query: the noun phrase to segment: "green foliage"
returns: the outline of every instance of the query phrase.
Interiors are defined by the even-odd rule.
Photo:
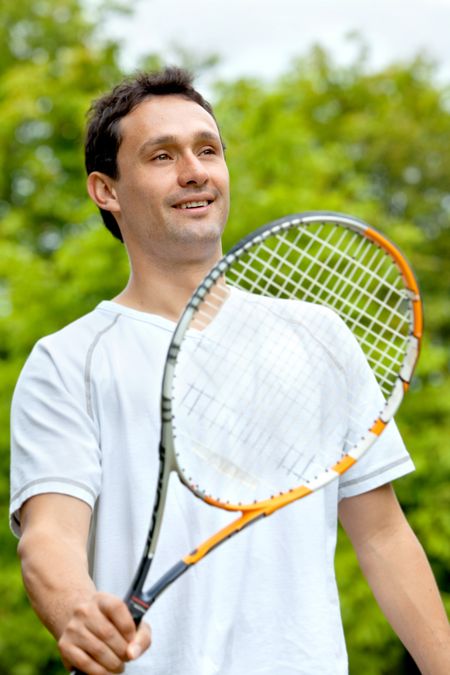
[[[82,153],[85,115],[91,101],[118,78],[117,45],[99,42],[93,27],[84,17],[78,0],[41,0],[36,2],[7,0],[3,4],[1,30],[4,34],[0,83],[0,195],[1,237],[49,252],[58,246],[64,234],[80,227],[95,211],[86,201],[83,188],[84,176]]]
[[[216,84],[216,112],[225,138],[232,181],[232,212],[225,240],[226,249],[243,234],[269,220],[291,212],[316,209],[338,210],[362,217],[385,232],[405,250],[416,268],[425,299],[427,335],[415,384],[399,416],[399,424],[416,463],[418,472],[398,482],[397,492],[429,556],[450,610],[450,413],[449,336],[450,332],[449,269],[450,158],[447,148],[450,135],[449,90],[434,83],[432,66],[420,59],[373,73],[367,72],[363,53],[349,67],[339,67],[318,47],[292,65],[290,71],[269,86],[253,79]],[[102,41],[79,0],[6,0],[2,3],[0,79],[0,441],[1,554],[0,672],[10,675],[63,674],[54,642],[34,617],[22,588],[14,541],[7,528],[8,478],[8,419],[11,394],[21,366],[35,341],[88,311],[100,300],[115,295],[127,278],[127,261],[122,247],[106,231],[85,194],[82,149],[84,119],[91,100],[119,79],[118,45]],[[413,672],[405,653],[372,599],[348,542],[342,534],[336,563],[352,673],[397,674]],[[144,63],[153,66],[159,64],[159,57],[151,54]],[[208,68],[208,60],[195,60],[197,68]]]

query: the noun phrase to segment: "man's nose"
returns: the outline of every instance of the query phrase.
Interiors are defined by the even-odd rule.
[[[203,185],[207,182],[209,175],[201,159],[192,154],[182,159],[182,162],[178,176],[178,180],[181,186],[192,185]]]

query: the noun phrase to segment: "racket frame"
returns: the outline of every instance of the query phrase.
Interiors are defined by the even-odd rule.
[[[192,565],[196,563],[221,543],[255,521],[274,512],[287,505],[302,498],[323,487],[343,474],[361,458],[379,437],[398,409],[411,380],[419,354],[423,325],[422,307],[418,285],[410,266],[401,252],[390,240],[361,220],[341,213],[329,211],[309,211],[288,216],[264,225],[241,240],[217,262],[198,287],[189,301],[174,331],[168,351],[162,382],[161,417],[160,468],[151,524],[141,562],[126,598],[127,603],[136,624],[162,592]],[[327,222],[342,225],[370,240],[390,255],[401,274],[412,310],[412,327],[404,360],[392,392],[376,420],[361,440],[338,461],[315,479],[263,501],[241,504],[224,503],[204,494],[188,482],[177,463],[172,425],[172,384],[179,351],[185,334],[202,301],[216,283],[236,261],[256,245],[268,238],[286,230],[303,227],[322,222]],[[181,481],[196,496],[212,506],[242,514],[201,544],[177,563],[147,591],[142,590],[154,555],[161,526],[169,479],[171,472],[176,472]]]

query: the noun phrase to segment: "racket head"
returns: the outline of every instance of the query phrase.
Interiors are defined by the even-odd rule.
[[[404,256],[385,237],[359,219],[333,212],[308,212],[289,216],[267,224],[241,240],[217,263],[195,291],[177,325],[168,352],[162,386],[162,445],[170,457],[170,467],[198,498],[225,509],[242,511],[279,504],[315,491],[349,469],[378,438],[400,404],[418,358],[422,326],[422,310],[418,285]]]

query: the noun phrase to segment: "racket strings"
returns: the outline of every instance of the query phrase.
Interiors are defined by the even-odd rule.
[[[241,261],[240,269],[229,278],[230,284],[247,287],[250,292],[277,293],[278,297],[293,297],[298,287],[298,277],[301,272],[302,295],[303,299],[321,303],[337,311],[357,335],[359,340],[366,347],[366,354],[372,365],[384,373],[383,382],[389,383],[388,373],[390,369],[380,357],[390,348],[396,367],[402,360],[404,335],[410,324],[410,317],[405,315],[403,307],[405,303],[405,291],[397,269],[387,254],[368,240],[340,227],[337,242],[331,241],[335,228],[331,228],[327,236],[321,241],[321,228],[316,232],[310,227],[295,232],[295,239],[288,242],[290,249],[288,258],[282,254],[282,246],[287,244],[282,236],[273,249],[265,243],[250,252],[247,261]],[[310,272],[320,259],[320,273],[315,276]],[[339,268],[330,262],[332,256],[339,256]],[[258,267],[258,261],[264,259],[265,267],[259,265],[260,273],[256,277],[255,272]],[[311,248],[318,241],[319,249],[312,255]],[[270,278],[263,278],[264,271],[270,269]],[[392,348],[400,344],[395,356]],[[302,263],[306,258],[308,264],[302,268]],[[285,278],[280,284],[276,276]],[[373,312],[374,298],[377,309]]]
[[[248,291],[253,292],[258,291],[263,294],[269,294],[269,289],[276,292],[278,297],[293,297],[292,289],[297,289],[297,284],[293,275],[298,275],[298,269],[296,265],[278,255],[276,251],[265,250],[273,255],[267,259],[267,264],[271,265],[278,271],[285,276],[285,281],[281,285],[276,277],[271,276],[270,279],[264,279],[265,283],[261,283],[262,277],[248,284]],[[347,299],[342,291],[337,293],[318,278],[302,273],[302,283],[308,282],[309,286],[305,287],[303,294],[304,299],[326,304],[331,307],[340,311],[346,306],[350,309],[354,309],[357,304],[351,297]],[[340,279],[343,284],[348,286],[348,291],[351,296],[358,289],[359,293],[358,302],[365,298],[367,302],[373,301],[373,294],[366,289],[364,284],[349,284],[343,275],[333,269],[333,277]],[[365,311],[367,305],[360,305],[358,309],[360,313],[358,323],[363,319],[369,320],[372,325],[376,323],[373,317]],[[250,259],[247,263],[243,265],[243,269],[251,269],[251,265],[255,265],[256,259]],[[385,283],[387,278],[378,279],[374,275],[366,281],[366,285],[374,279]],[[242,274],[234,281],[240,286],[244,278],[248,279]],[[285,266],[292,274],[287,274],[279,265]],[[399,313],[396,318],[401,319],[402,317]],[[308,258],[307,251],[303,257]],[[383,327],[380,323],[376,328]],[[378,289],[382,287],[380,282]]]
[[[225,279],[220,277],[202,299],[191,322],[192,328],[178,355],[173,400],[177,455],[182,473],[200,494],[208,494],[218,501],[240,503],[260,500],[310,480],[333,464],[358,441],[376,419],[383,405],[383,395],[389,396],[403,360],[411,316],[403,284],[397,268],[384,251],[365,238],[349,230],[325,224],[296,228],[265,237],[231,260]],[[366,357],[358,350],[337,315],[346,323],[358,341]],[[367,362],[372,366],[378,385],[370,372]],[[367,387],[368,376],[374,384]]]
[[[295,391],[296,395],[288,399],[285,391],[269,386],[263,397],[264,383],[259,381],[260,400],[256,403],[250,399],[256,396],[256,390],[247,401],[238,395],[235,407],[225,403],[232,394],[236,400],[236,391],[226,393],[219,404],[216,396],[213,406],[207,406],[210,397],[201,392],[203,403],[196,411],[192,423],[195,428],[195,447],[191,446],[193,438],[187,436],[183,439],[193,452],[208,464],[208,470],[198,468],[190,461],[190,470],[182,469],[190,482],[197,482],[195,476],[202,476],[203,491],[218,499],[237,502],[247,501],[269,496],[281,489],[288,489],[303,481],[313,478],[327,462],[318,459],[316,449],[320,449],[314,436],[321,425],[329,444],[334,446],[329,461],[346,450],[343,432],[333,441],[333,435],[339,422],[337,413],[328,415],[328,424],[318,416],[318,404],[307,406],[314,394],[313,389],[304,387]],[[293,437],[291,426],[294,418],[296,431]],[[276,477],[277,472],[283,474],[283,481]],[[268,416],[272,421],[268,427],[266,423]],[[302,435],[302,444],[298,442],[298,435]],[[227,484],[228,479],[233,480],[233,484]],[[209,474],[212,467],[214,476]],[[339,412],[344,412],[341,406]]]
[[[318,456],[324,447],[333,446],[332,457],[345,451],[351,443],[345,439],[340,417],[355,427],[357,419],[346,405],[327,411],[323,403],[317,400],[324,381],[311,376],[311,370],[318,370],[326,354],[324,348],[309,337],[311,330],[304,327],[303,341],[309,340],[308,358],[298,362],[298,343],[285,338],[289,320],[280,321],[280,316],[240,298],[241,307],[234,303],[221,325],[220,339],[205,333],[190,352],[185,366],[191,370],[198,356],[203,369],[191,377],[191,382],[183,394],[178,395],[177,416],[177,447],[187,447],[200,459],[214,467],[215,480],[211,476],[205,481],[203,469],[195,468],[195,462],[190,461],[190,469],[186,469],[181,460],[183,472],[189,481],[197,484],[196,475],[202,475],[208,490],[215,484],[215,498],[224,493],[222,500],[244,499],[240,490],[235,490],[238,480],[245,494],[250,493],[253,499],[279,490],[270,480],[277,473],[283,472],[283,487],[287,489],[313,476],[326,461]],[[233,492],[230,497],[223,480],[233,480]],[[317,443],[318,428],[328,441]],[[267,350],[261,358],[255,359],[253,351]],[[213,387],[214,395],[210,393],[212,380],[221,384]],[[232,317],[246,316],[245,323]],[[271,335],[270,349],[267,338]],[[297,442],[300,434],[303,442]],[[192,436],[186,433],[190,428]]]
[[[360,295],[357,299],[358,303],[364,296],[368,302],[373,300],[373,295],[386,285],[386,276],[393,270],[392,265],[386,267],[383,275],[378,274],[378,269],[386,259],[384,253],[377,249],[380,253],[378,266],[367,267],[360,259],[356,258],[357,250],[353,257],[347,256],[345,249],[341,250],[337,245],[327,247],[334,255],[339,254],[340,262],[345,259],[353,268],[353,276],[358,271],[365,282],[353,279],[353,284],[349,285],[347,276],[334,265],[330,266],[327,261],[322,259],[327,241],[320,241],[320,249],[312,256],[309,251],[313,242],[318,240],[317,234],[306,230],[310,236],[310,241],[308,246],[298,245],[305,240],[305,231],[300,231],[295,241],[289,242],[291,250],[290,256],[294,261],[281,256],[277,253],[281,243],[273,251],[268,247],[263,248],[268,255],[267,264],[272,265],[275,271],[281,270],[280,264],[288,266],[290,274],[286,276],[285,287],[290,283],[293,287],[298,288],[293,275],[298,275],[298,268],[302,269],[302,275],[310,284],[312,298],[320,303],[321,297],[320,291],[326,291],[326,297],[331,304],[331,298],[355,307],[356,303],[351,297],[359,290]],[[320,260],[320,267],[318,275],[314,276],[308,274],[301,266],[302,257],[317,265],[318,260]],[[342,290],[338,292],[334,290],[329,277],[331,271],[332,277],[348,287],[348,297]],[[254,285],[250,290],[263,292],[268,288],[267,283]],[[369,283],[378,282],[377,287],[373,291],[368,290]],[[260,256],[262,252],[258,250],[253,254]],[[278,285],[278,290],[282,293],[284,289]],[[344,235],[352,235],[345,230]],[[358,308],[364,310],[367,306],[363,306]],[[402,318],[401,314],[397,314],[397,318]],[[254,259],[249,263],[254,265]],[[365,318],[371,317],[366,313]],[[373,245],[369,244],[373,250]],[[369,243],[366,239],[365,244]]]

